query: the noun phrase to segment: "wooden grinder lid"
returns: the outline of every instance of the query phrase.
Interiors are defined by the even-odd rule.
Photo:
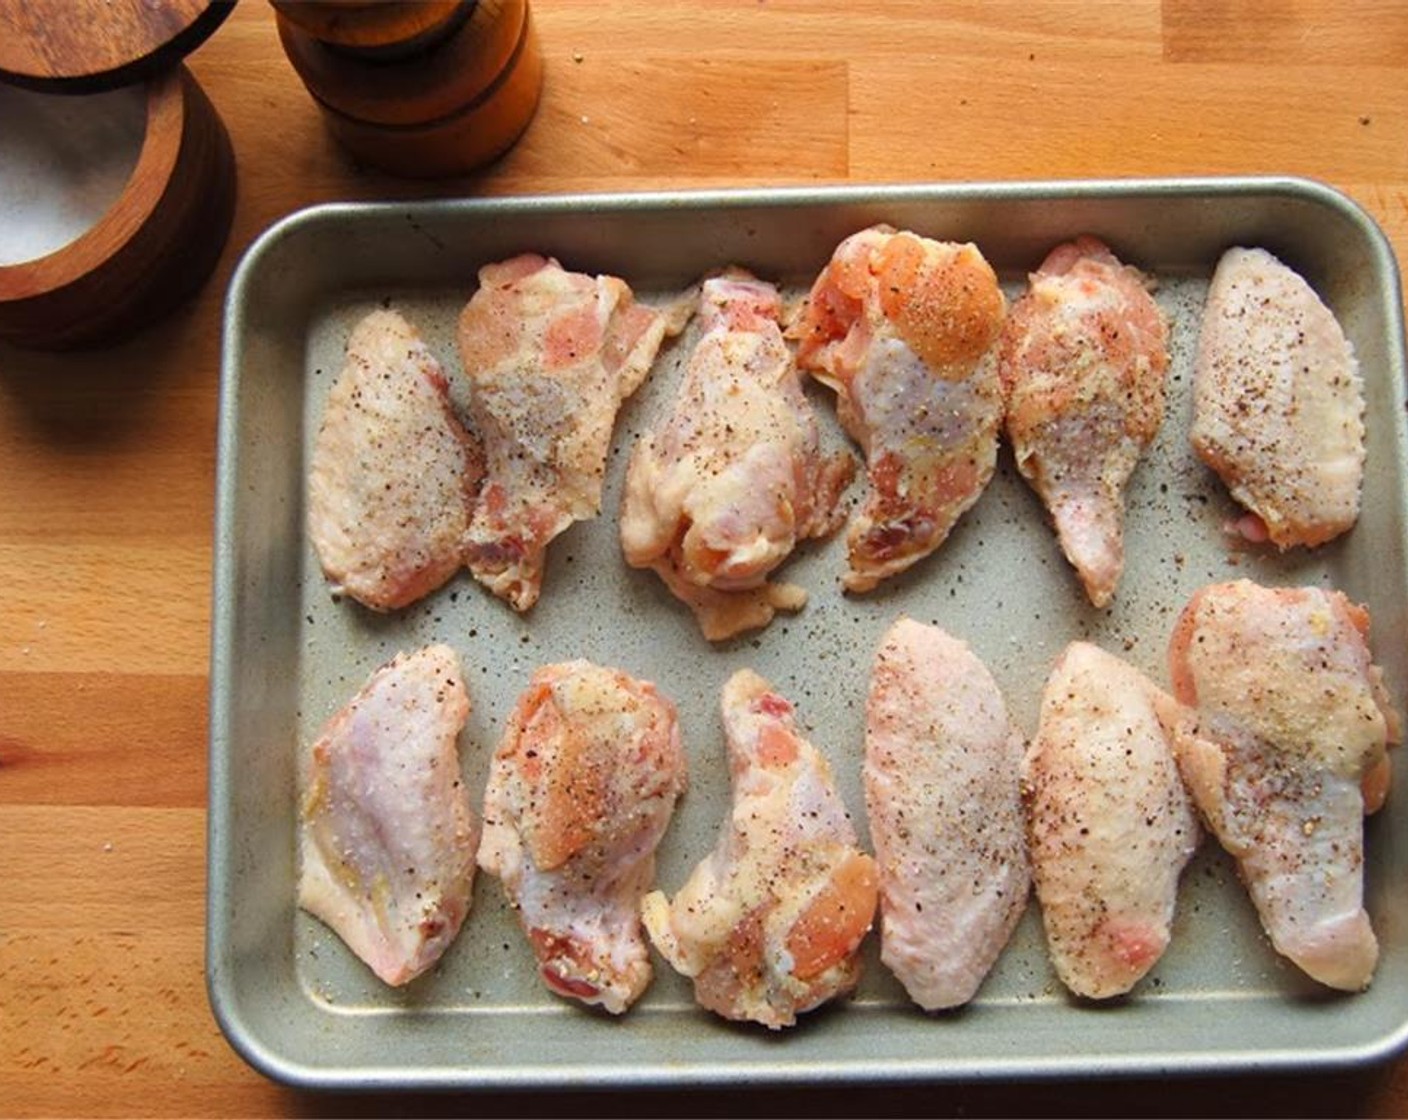
[[[90,93],[132,84],[177,64],[216,30],[233,9],[234,0],[57,0],[0,0],[0,81],[52,93]]]

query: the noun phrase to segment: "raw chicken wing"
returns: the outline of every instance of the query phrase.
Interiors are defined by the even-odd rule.
[[[653,975],[639,915],[640,900],[652,883],[656,849],[687,779],[674,706],[647,683],[581,660],[539,668],[516,705],[493,763],[486,794],[479,866],[501,879],[537,957],[541,977],[551,991],[621,1014],[642,994]]]
[[[971,999],[1003,950],[1025,908],[1030,885],[1019,784],[1023,742],[1010,720],[995,680],[967,645],[938,629],[902,617],[888,632],[874,661],[867,710],[864,773],[868,816],[879,869],[883,961],[898,977],[914,1001],[927,1010],[957,1007]]]
[[[1030,279],[1030,288],[1014,305],[1003,332],[999,365],[1006,402],[1006,428],[1019,469],[1049,510],[1061,546],[1095,607],[1108,606],[1124,566],[1123,528],[1126,485],[1142,452],[1153,441],[1163,419],[1168,358],[1166,321],[1148,292],[1149,280],[1135,268],[1122,264],[1102,242],[1088,236],[1056,247]]]
[[[1155,705],[1168,698],[1135,668],[1088,642],[1070,644],[1049,675],[1042,700],[1038,730],[1025,761],[1023,782],[1028,811],[1030,855],[1050,953],[1059,977],[1072,992],[1094,1000],[1127,993],[1160,959],[1169,942],[1180,874],[1199,844],[1200,830]]]
[[[362,690],[332,718],[315,744],[301,811],[299,905],[331,927],[386,984],[403,985],[433,966],[455,938],[469,910],[479,828],[462,781],[456,739],[471,710],[455,652],[437,644],[395,659],[375,672]]]
[[[462,564],[462,542],[483,472],[483,452],[455,418],[445,373],[411,326],[397,313],[381,309],[365,317],[350,334],[345,365],[330,392],[313,451],[309,483],[308,530],[323,569],[337,593],[344,593],[376,610],[391,610],[410,604],[447,581]]]
[[[1296,545],[1317,546],[1348,530],[1357,520],[1365,455],[1363,386],[1352,349],[1333,314],[1300,276],[1264,250],[1235,248],[1224,253],[1213,278],[1202,323],[1194,374],[1194,414],[1191,438],[1196,454],[1223,479],[1235,499],[1251,512],[1236,527],[1252,541],[1272,540],[1282,550]]]
[[[799,341],[798,364],[837,391],[839,419],[866,453],[871,492],[848,529],[849,568],[843,585],[862,593],[938,549],[961,515],[975,503],[994,473],[1002,405],[993,349],[1005,314],[1005,301],[992,269],[974,246],[939,242],[878,225],[843,240],[813,286],[807,304],[788,332]]]
[[[1263,924],[1276,949],[1321,983],[1345,991],[1367,987],[1377,960],[1377,942],[1363,905],[1363,815],[1381,805],[1388,788],[1387,744],[1398,740],[1399,720],[1368,649],[1368,613],[1340,593],[1316,588],[1268,589],[1244,580],[1206,587],[1192,597],[1175,629],[1169,652],[1175,695],[1185,707],[1174,720],[1174,747],[1183,777],[1210,829],[1235,858]]]
[[[480,286],[459,317],[459,349],[471,385],[470,416],[486,448],[487,476],[466,537],[466,562],[475,577],[521,612],[538,600],[547,544],[574,522],[595,517],[599,511],[605,464],[617,411],[647,376],[663,339],[684,327],[681,311],[661,312],[636,303],[628,286],[619,278],[568,273],[555,261],[527,254],[480,269]]]
[[[738,269],[704,282],[699,303],[703,331],[693,351],[674,411],[660,430],[639,439],[630,462],[621,512],[621,537],[626,560],[635,567],[653,567],[675,595],[692,608],[706,637],[714,641],[768,624],[777,609],[795,610],[805,603],[806,591],[791,584],[769,584],[767,576],[789,556],[798,540],[830,533],[843,517],[838,498],[854,472],[854,461],[845,453],[825,460],[818,451],[818,428],[778,322],[782,306],[776,289]]]
[[[855,831],[836,790],[826,760],[796,730],[792,706],[755,673],[742,669],[725,684],[722,703],[734,800],[716,847],[698,866],[671,903],[658,891],[645,898],[642,914],[654,945],[679,972],[693,979],[698,1003],[727,1019],[754,1021],[775,1029],[794,1024],[795,1016],[855,987],[859,977],[858,948],[874,917],[877,887],[875,862],[858,849]]]

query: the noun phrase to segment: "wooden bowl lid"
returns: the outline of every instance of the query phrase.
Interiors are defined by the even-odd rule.
[[[232,11],[234,0],[57,0],[0,0],[0,80],[50,93],[89,93],[131,84],[178,63],[216,29]]]

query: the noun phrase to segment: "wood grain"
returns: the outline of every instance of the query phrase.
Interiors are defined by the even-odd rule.
[[[1246,1114],[1393,1116],[1408,1115],[1408,1058],[1355,1075],[1013,1085],[948,1085],[849,1091],[612,1096],[504,1094],[491,1097],[323,1096],[280,1089],[253,1072],[224,1042],[206,1004],[203,981],[205,721],[214,440],[223,292],[240,253],[267,225],[304,205],[331,200],[784,183],[1295,172],[1345,189],[1379,220],[1400,258],[1408,260],[1408,71],[1401,6],[1282,0],[1230,5],[1178,0],[1090,0],[1084,4],[906,0],[540,0],[533,6],[547,68],[543,105],[517,147],[486,172],[446,183],[416,183],[359,169],[329,137],[316,107],[279,48],[272,8],[247,0],[189,63],[228,125],[239,161],[240,191],[230,242],[201,295],[147,333],[104,351],[58,357],[0,348],[0,1041],[0,1112],[8,1115],[761,1114],[780,1115],[1169,1115]]]
[[[87,92],[128,84],[175,64],[210,35],[231,12],[234,0],[96,0],[0,0],[0,75],[17,84],[68,93]]]
[[[800,179],[843,179],[847,172],[847,66],[831,60],[795,60],[784,55],[713,59],[676,54],[647,57],[613,52],[592,55],[550,70],[544,102],[530,136],[504,159],[504,173],[550,179],[565,172],[608,182],[654,173],[727,180],[770,175]]]
[[[1277,66],[1310,64],[1401,67],[1408,64],[1408,8],[1394,0],[1350,0],[1329,16],[1321,5],[1303,0],[1281,0],[1275,3],[1247,0],[1163,0],[1162,19],[1165,59],[1178,62],[1228,62]]]
[[[203,745],[198,729],[207,721],[208,683],[205,674],[136,674],[125,672],[50,672],[0,671],[0,711],[9,713],[0,742],[0,804],[23,806],[48,805],[204,808],[206,785],[204,771],[189,765],[189,756]],[[36,643],[47,639],[47,628],[36,623],[32,632]]]

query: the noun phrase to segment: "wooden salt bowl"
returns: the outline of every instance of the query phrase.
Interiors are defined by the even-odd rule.
[[[0,0],[0,141],[0,339],[35,348],[62,349],[109,341],[149,323],[195,289],[213,268],[229,232],[234,203],[235,161],[228,134],[208,99],[180,60],[224,22],[232,0]]]
[[[110,340],[150,322],[192,292],[213,268],[225,241],[233,214],[236,166],[228,134],[204,93],[183,65],[150,78],[144,85],[145,127],[134,169],[114,203],[78,238],[36,259],[0,264],[0,337],[20,345],[45,349],[66,349]]]

